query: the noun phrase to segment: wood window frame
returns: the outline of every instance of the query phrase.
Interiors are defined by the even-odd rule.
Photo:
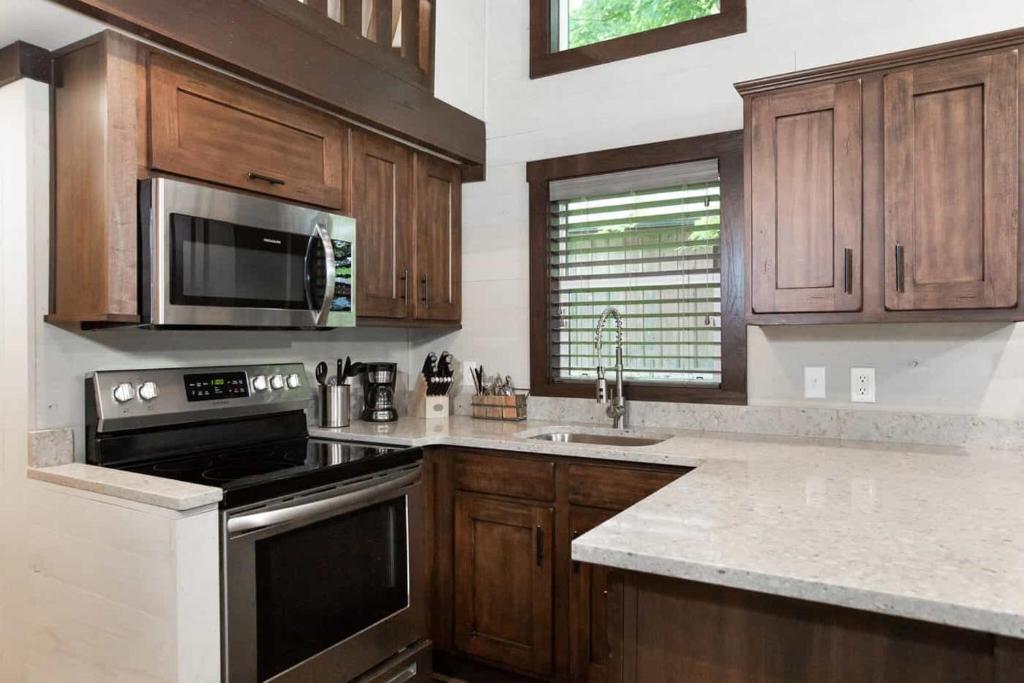
[[[527,163],[527,178],[529,183],[530,249],[530,387],[532,395],[571,398],[594,398],[594,381],[552,380],[550,368],[550,273],[547,256],[550,181],[714,158],[719,160],[721,191],[721,307],[722,372],[720,387],[705,387],[695,385],[625,381],[625,391],[629,400],[744,405],[747,401],[747,361],[745,311],[745,269],[743,131],[727,132],[535,161]]]
[[[716,14],[562,51],[552,52],[551,47],[551,0],[530,0],[530,78],[534,79],[583,68],[746,32],[746,0],[721,0],[720,12]]]

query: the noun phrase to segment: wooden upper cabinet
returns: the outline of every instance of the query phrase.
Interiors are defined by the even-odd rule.
[[[472,494],[457,494],[455,501],[454,524],[454,620],[455,644],[462,652],[524,672],[545,676],[552,671],[553,558],[552,553],[553,509],[548,505],[501,500]]]
[[[904,310],[1014,307],[1018,303],[1019,183],[1019,57],[1017,48],[989,54],[952,58],[884,75],[885,307]]]
[[[416,271],[417,275],[415,305],[415,317],[420,320],[443,321],[457,321],[461,319],[461,186],[460,171],[457,166],[424,154],[417,154],[415,158]]]
[[[750,129],[751,290],[754,313],[856,311],[862,306],[862,97],[859,79],[840,83],[819,85],[754,97],[750,105]]]
[[[359,277],[357,292],[357,310],[359,316],[399,319],[409,316],[409,300],[413,286],[412,259],[414,244],[411,183],[412,177],[412,151],[385,138],[368,133],[358,132],[353,135],[352,176],[353,191],[352,210],[357,222],[357,266]]]
[[[337,119],[258,90],[253,87],[184,61],[158,53],[150,55],[149,70],[151,145],[151,164],[154,169],[311,204],[344,211],[343,176],[343,148],[346,129]]]
[[[139,179],[146,171],[146,136],[144,70],[145,50],[133,40],[115,32],[107,32],[54,53],[51,99],[52,148],[52,219],[51,234],[50,309],[46,320],[63,323],[82,322],[105,324],[139,322],[138,293],[138,227],[136,193]]]

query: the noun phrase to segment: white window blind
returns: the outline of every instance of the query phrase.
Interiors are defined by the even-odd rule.
[[[615,306],[623,316],[625,378],[631,381],[719,386],[721,381],[721,289],[720,188],[717,159],[550,182],[549,230],[550,365],[552,380],[593,379],[597,362],[593,334],[595,323],[606,306]],[[613,330],[608,328],[605,339],[603,365],[613,366]]]

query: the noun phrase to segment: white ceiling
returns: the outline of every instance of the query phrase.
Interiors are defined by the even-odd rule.
[[[0,0],[0,47],[19,40],[52,50],[93,34],[105,28],[104,24],[48,0]]]

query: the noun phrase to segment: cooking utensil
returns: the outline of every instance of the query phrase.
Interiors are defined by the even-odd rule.
[[[336,362],[336,384],[341,385],[345,383],[344,376],[344,361],[339,357]]]
[[[316,365],[315,372],[315,376],[317,381],[320,386],[327,386],[328,370],[327,362],[321,361]]]
[[[346,356],[343,368],[342,369],[341,381],[346,384],[348,384],[348,380],[351,375],[352,371],[352,364],[350,356]]]

